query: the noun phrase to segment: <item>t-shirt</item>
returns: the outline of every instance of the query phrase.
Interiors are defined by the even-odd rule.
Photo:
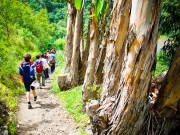
[[[19,73],[22,77],[22,82],[27,83],[31,83],[35,80],[36,80],[34,72],[34,69],[33,62],[25,62],[25,61],[21,63],[19,67]]]
[[[43,63],[44,68],[45,66],[45,69],[50,68],[46,59],[45,58],[41,58],[41,59]]]

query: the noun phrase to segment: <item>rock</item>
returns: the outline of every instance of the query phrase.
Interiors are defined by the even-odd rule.
[[[3,134],[4,135],[8,135],[8,131],[6,129]]]
[[[69,89],[70,87],[71,89],[71,84],[69,78],[65,75],[60,75],[62,76],[58,76],[58,85],[61,91],[64,91]]]

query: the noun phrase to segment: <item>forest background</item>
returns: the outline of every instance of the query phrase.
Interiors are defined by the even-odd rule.
[[[45,52],[53,47],[57,50],[60,50],[58,56],[58,62],[59,70],[55,73],[58,75],[63,70],[64,62],[64,54],[66,34],[67,20],[67,1],[59,1],[45,0],[41,1],[33,0],[4,0],[0,2],[0,46],[1,51],[0,52],[0,98],[1,96],[0,103],[1,107],[0,112],[0,126],[8,125],[10,134],[16,134],[16,125],[15,112],[17,109],[17,102],[20,95],[24,94],[24,89],[20,77],[17,72],[19,64],[22,60],[22,55],[26,52],[31,53],[33,57],[32,60],[35,60],[35,55],[41,53]],[[159,33],[159,37],[169,38],[169,42],[166,42],[166,45],[162,51],[158,53],[157,58],[157,63],[156,70],[153,75],[155,76],[164,71],[167,70],[179,45],[180,38],[179,23],[180,14],[179,10],[174,10],[180,8],[180,4],[175,0],[171,3],[165,0],[163,0],[161,12],[160,28]],[[88,22],[91,18],[89,11],[91,3],[91,0],[86,0],[84,4],[83,27],[84,36],[84,40],[87,40]],[[54,84],[52,90],[58,94],[60,90],[57,85],[57,75]],[[85,117],[81,112],[77,114],[82,116],[75,116],[74,119],[80,122]],[[81,95],[81,86],[76,88],[75,90],[80,97],[77,99],[82,99],[80,95]],[[64,100],[69,100],[73,94],[65,93],[64,97],[68,97],[69,99],[65,98]],[[81,101],[77,101],[78,103],[78,108],[77,112],[82,109],[82,105]],[[70,109],[72,115],[77,113]],[[175,44],[172,48],[172,44],[171,46],[172,39]],[[4,115],[8,113],[8,117]]]

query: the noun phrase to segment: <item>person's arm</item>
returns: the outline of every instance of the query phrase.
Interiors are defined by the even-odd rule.
[[[22,77],[23,75],[23,70],[21,64],[19,67],[19,73]]]
[[[46,62],[46,66],[49,70],[50,68],[50,67],[47,61]]]
[[[36,67],[37,63],[37,61],[36,61],[30,66],[34,69]]]

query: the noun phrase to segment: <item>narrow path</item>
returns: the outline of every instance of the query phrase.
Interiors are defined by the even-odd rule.
[[[37,94],[37,101],[32,101],[33,98],[31,94],[31,102],[33,109],[28,109],[25,95],[22,96],[19,101],[19,108],[17,114],[18,126],[17,124],[18,131],[18,135],[78,135],[81,133],[78,133],[77,126],[73,121],[72,119],[68,117],[66,112],[61,106],[58,102],[58,101],[54,96],[54,95],[50,93],[50,87],[52,83],[52,77],[50,77],[50,78],[43,89],[38,89],[36,90]]]

